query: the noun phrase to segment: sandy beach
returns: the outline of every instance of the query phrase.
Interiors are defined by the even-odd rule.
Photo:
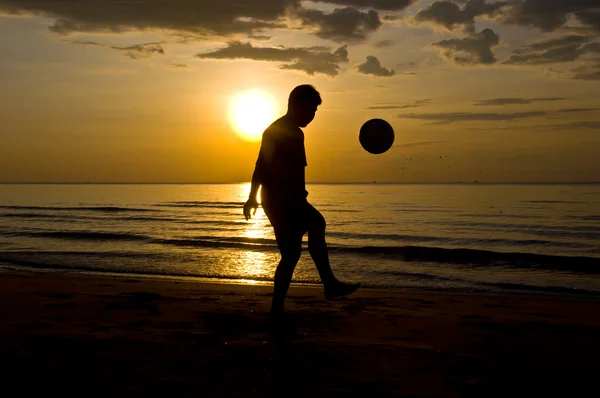
[[[272,325],[267,318],[271,286],[218,284],[139,278],[33,274],[5,274],[0,277],[0,372],[4,391],[14,391],[7,396],[49,395],[54,396],[121,396],[150,395],[225,397],[300,396],[399,396],[421,397],[556,396],[600,396],[596,378],[600,353],[600,300],[591,298],[535,297],[507,295],[480,295],[374,290],[365,289],[346,299],[325,301],[319,288],[293,286],[288,301],[292,322],[285,327]]]

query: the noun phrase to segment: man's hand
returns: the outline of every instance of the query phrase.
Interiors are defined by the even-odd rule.
[[[243,211],[244,216],[246,220],[252,219],[252,215],[255,215],[258,207],[258,203],[256,199],[254,198],[249,198],[247,202],[244,204]],[[253,214],[250,213],[253,208],[254,210]]]

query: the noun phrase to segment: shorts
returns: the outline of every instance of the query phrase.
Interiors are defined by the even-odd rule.
[[[304,198],[290,199],[283,200],[279,198],[262,198],[262,206],[264,211],[274,229],[276,239],[280,249],[284,243],[300,243],[304,234],[314,228],[318,228],[322,225],[324,230],[325,220],[319,211]]]

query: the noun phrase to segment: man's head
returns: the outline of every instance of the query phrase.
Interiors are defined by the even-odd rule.
[[[317,108],[322,102],[319,92],[311,85],[301,85],[294,88],[290,94],[288,101],[288,114],[299,127],[306,127],[314,118]]]

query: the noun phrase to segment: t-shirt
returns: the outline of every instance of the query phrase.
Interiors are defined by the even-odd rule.
[[[308,193],[305,189],[305,168],[307,164],[304,143],[304,134],[300,128],[289,121],[286,117],[282,117],[270,125],[263,133],[261,147],[256,164],[256,168],[262,188],[262,195],[276,199],[295,198],[306,198]]]

